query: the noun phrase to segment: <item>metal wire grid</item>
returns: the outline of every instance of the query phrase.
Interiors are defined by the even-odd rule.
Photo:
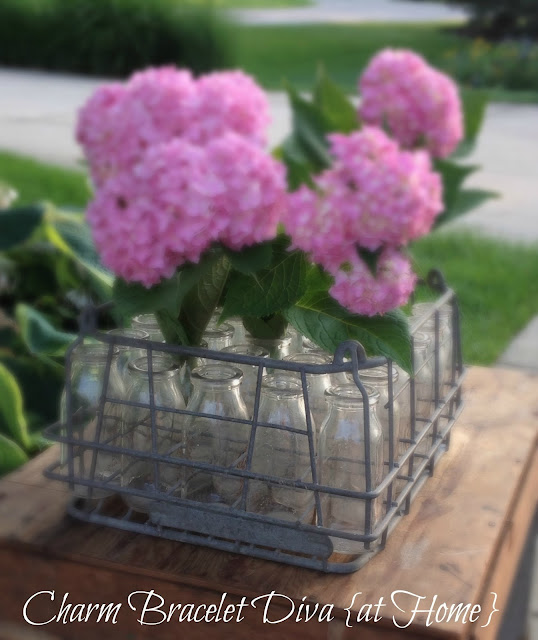
[[[48,437],[64,444],[68,456],[46,470],[47,477],[87,488],[87,498],[74,498],[68,512],[78,519],[126,530],[263,558],[327,572],[346,573],[356,571],[384,547],[388,536],[402,516],[408,513],[411,503],[450,443],[450,431],[462,408],[461,388],[464,375],[458,305],[454,293],[447,288],[439,272],[431,272],[428,285],[441,294],[431,309],[414,327],[413,335],[434,318],[435,347],[421,368],[433,364],[434,392],[431,415],[427,418],[417,416],[417,392],[415,380],[420,369],[396,392],[392,376],[393,362],[384,358],[368,358],[362,346],[353,341],[341,343],[330,365],[314,365],[212,351],[203,348],[178,346],[100,333],[97,329],[97,310],[88,308],[81,318],[80,335],[71,347],[66,357],[66,425],[55,424],[47,430]],[[351,491],[319,483],[307,375],[349,372],[363,397],[365,444],[364,467],[365,491]],[[155,401],[152,365],[154,355],[162,353],[181,359],[190,358],[257,367],[257,382],[252,420],[247,420],[160,406]],[[250,427],[248,445],[242,454],[229,468],[176,456],[174,451],[159,452],[160,436],[168,430],[157,422],[157,412],[201,417]],[[72,412],[71,368],[73,351],[88,337],[108,345],[102,392],[97,410],[95,436],[91,439],[86,439],[84,426],[89,416]],[[310,468],[301,478],[294,480],[251,471],[257,431],[261,427],[289,432],[307,439]],[[306,416],[304,428],[258,421],[263,374],[268,370],[294,372],[301,380]],[[389,392],[389,445],[383,481],[376,486],[372,474],[368,394],[359,375],[361,371],[386,364],[388,368]],[[160,465],[170,465],[237,479],[242,483],[241,495],[232,506],[191,500],[177,495],[178,486],[160,491]],[[108,396],[109,379],[115,346],[125,346],[148,354],[149,403],[141,403]],[[310,493],[312,506],[307,506],[302,518],[295,521],[282,520],[246,510],[251,481],[260,481],[274,487],[305,490]],[[108,439],[101,438],[104,419],[112,416],[106,412],[113,408],[117,417],[127,406],[150,410],[151,450],[143,451],[123,446],[128,426],[122,425],[123,432]],[[364,530],[352,532],[325,526],[323,503],[327,496],[352,499],[364,505]],[[440,357],[441,341],[441,308],[451,305],[452,340],[450,376],[443,386]],[[124,461],[129,458],[132,465],[141,460],[153,466],[154,487],[137,488],[121,485],[122,475],[129,471]],[[408,393],[411,412],[411,434],[395,442],[393,402]],[[99,452],[119,457],[119,470],[102,481],[94,476]],[[146,500],[153,506],[149,516],[140,514],[119,500],[103,497],[107,493]],[[333,540],[347,540],[362,544],[363,551],[353,556],[334,555]],[[373,501],[383,501],[384,514],[377,523],[373,516]],[[89,450],[92,454],[89,470],[75,466]],[[396,447],[406,449],[398,457]]]

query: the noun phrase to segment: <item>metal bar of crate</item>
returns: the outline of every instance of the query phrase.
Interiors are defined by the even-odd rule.
[[[70,381],[66,382],[67,430],[61,425],[48,430],[48,436],[64,444],[68,458],[47,470],[47,476],[87,488],[89,497],[99,488],[120,496],[135,496],[153,501],[153,512],[142,525],[129,506],[120,514],[108,513],[106,499],[74,501],[69,512],[79,519],[180,541],[190,542],[329,572],[344,573],[356,570],[383,548],[387,538],[399,519],[409,511],[410,505],[437,460],[449,444],[451,429],[462,407],[461,387],[464,375],[458,305],[453,292],[447,288],[439,273],[433,272],[428,278],[428,285],[441,294],[428,314],[415,324],[414,331],[419,331],[433,316],[435,325],[434,372],[434,394],[431,416],[422,424],[416,414],[416,389],[414,376],[397,392],[393,385],[391,361],[381,357],[368,359],[361,345],[353,341],[340,344],[330,365],[316,365],[212,351],[206,349],[145,341],[97,332],[97,310],[86,309],[82,315],[80,336],[70,350],[66,370],[69,377],[72,351],[88,337],[109,345],[105,379],[99,405],[99,418],[94,440],[86,439],[73,420]],[[307,375],[350,373],[363,398],[365,442],[364,461],[356,461],[365,467],[365,491],[347,490],[319,483],[313,425],[311,419]],[[257,378],[253,416],[248,420],[192,412],[185,409],[159,406],[155,398],[151,363],[156,352],[184,358],[195,357],[238,365],[257,366]],[[161,411],[186,416],[193,415],[250,426],[249,444],[232,466],[226,467],[176,456],[174,451],[159,451],[158,434],[167,430],[157,423],[157,413]],[[258,427],[278,429],[308,438],[309,474],[295,480],[251,471]],[[160,464],[190,467],[213,474],[241,478],[241,495],[232,506],[198,502],[174,495],[174,485],[165,491],[159,490]],[[297,373],[300,377],[306,414],[306,429],[261,422],[258,418],[264,368]],[[381,483],[375,486],[372,479],[368,395],[359,375],[362,370],[387,365],[389,378],[388,468]],[[313,494],[315,521],[291,522],[246,510],[250,482],[255,480],[278,486],[308,490]],[[111,397],[107,388],[113,350],[116,345],[145,350],[148,355],[149,404]],[[115,444],[116,437],[102,437],[102,423],[108,406],[149,408],[151,424],[151,450],[143,451]],[[151,490],[121,486],[119,481],[124,470],[116,471],[104,480],[95,477],[96,459],[100,452],[145,461],[154,467],[154,485]],[[363,501],[365,525],[362,531],[343,531],[324,525],[322,502],[328,495]],[[440,309],[448,303],[452,308],[452,344],[450,376],[445,386],[440,368]],[[408,392],[410,401],[410,438],[395,439],[394,402]],[[364,551],[355,558],[344,562],[332,561],[333,538],[364,543]],[[73,461],[85,450],[91,451],[90,477],[81,477]],[[387,500],[381,521],[373,522],[373,501],[382,497]],[[395,445],[406,445],[401,455]],[[427,443],[426,452],[417,451]],[[396,491],[397,482],[405,484]]]

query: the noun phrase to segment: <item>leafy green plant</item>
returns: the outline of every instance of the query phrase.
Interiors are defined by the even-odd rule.
[[[111,298],[112,278],[99,264],[88,230],[81,213],[56,209],[48,204],[7,209],[0,212],[0,474],[7,472],[45,445],[39,430],[57,418],[59,400],[64,381],[63,360],[66,348],[74,340],[79,308],[90,302],[101,302]]]

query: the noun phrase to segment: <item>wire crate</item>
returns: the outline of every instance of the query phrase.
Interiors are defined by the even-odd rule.
[[[236,354],[128,338],[97,331],[97,310],[89,309],[81,316],[80,334],[68,353],[66,361],[66,420],[47,429],[47,437],[62,444],[63,457],[46,471],[46,476],[68,483],[71,489],[83,487],[85,497],[74,496],[68,509],[71,516],[87,522],[328,572],[341,573],[355,572],[383,548],[392,530],[409,511],[411,503],[450,444],[450,432],[462,408],[462,382],[464,377],[458,304],[453,291],[447,288],[441,275],[434,270],[425,283],[439,295],[427,313],[412,324],[412,342],[425,326],[434,327],[433,348],[429,356],[397,390],[392,381],[393,362],[384,358],[368,358],[358,341],[342,342],[329,365],[317,365]],[[314,426],[311,418],[308,376],[318,374],[346,374],[350,374],[363,399],[364,459],[356,461],[365,468],[363,491],[346,490],[320,482]],[[252,420],[197,414],[188,409],[156,405],[151,362],[156,356],[166,354],[179,362],[189,358],[258,368]],[[196,416],[246,425],[249,431],[248,441],[234,463],[226,467],[177,455],[177,451],[163,451],[158,443],[167,429],[160,424],[159,416],[171,414],[181,417]],[[309,472],[297,480],[259,473],[252,469],[257,434],[262,428],[294,433],[308,441]],[[301,381],[306,423],[289,426],[258,421],[262,380],[266,370],[291,372]],[[72,412],[73,396],[70,384],[73,353],[87,339],[107,345],[108,354],[100,398],[92,416]],[[361,378],[368,369],[382,366],[388,368],[388,458],[384,462],[384,478],[377,486],[372,477],[370,459],[370,418],[367,392]],[[178,486],[162,490],[159,476],[166,468],[183,467],[218,478],[231,478],[242,487],[236,501],[231,505],[185,498]],[[115,346],[129,347],[147,354],[149,402],[140,404],[110,395],[109,380]],[[249,505],[249,490],[259,484],[302,491],[309,497],[303,515],[291,520],[255,512]],[[125,411],[134,405],[149,411],[150,449],[126,447],[127,432],[132,427],[125,420],[114,437],[103,437],[103,421],[111,411],[120,422]],[[332,528],[325,523],[327,499],[346,498],[355,509],[365,510],[361,526],[352,531]],[[429,366],[434,376],[429,417],[418,417],[417,381],[421,367]],[[128,465],[140,461],[152,469],[154,482],[147,486],[131,487],[122,481]],[[408,431],[395,438],[394,407],[397,399],[405,400],[409,409]],[[118,457],[118,470],[104,479],[96,477],[95,470],[100,455]],[[441,332],[441,312],[448,308],[451,328],[448,368],[441,356],[447,340]],[[353,554],[334,553],[342,540],[354,543]],[[147,505],[143,513],[127,505],[137,499]],[[381,517],[374,518],[374,504],[382,505]]]

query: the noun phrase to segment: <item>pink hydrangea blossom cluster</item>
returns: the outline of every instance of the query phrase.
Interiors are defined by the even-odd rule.
[[[463,138],[463,119],[461,103],[456,85],[448,76],[433,68],[420,56],[412,51],[386,49],[375,55],[360,78],[359,87],[361,98],[359,113],[365,123],[378,126],[388,126],[391,133],[403,147],[412,149],[424,145],[433,156],[442,158],[451,154]]]
[[[286,173],[283,165],[239,135],[230,132],[217,138],[207,146],[207,166],[210,175],[214,175],[220,182],[220,191],[214,195],[212,206],[217,218],[226,220],[226,224],[220,233],[218,238],[221,243],[231,249],[237,251],[245,247],[273,239],[276,235],[278,225],[284,213],[286,205]]]
[[[416,277],[412,270],[409,260],[398,251],[392,248],[385,248],[379,257],[376,276],[374,277],[367,265],[355,253],[351,255],[345,270],[337,270],[335,277],[335,282],[330,291],[331,296],[335,298],[341,305],[358,314],[371,316],[389,311],[406,303],[414,289],[416,284]]]
[[[213,242],[220,242],[234,249],[273,237],[276,233],[285,191],[285,178],[282,166],[263,151],[235,134],[229,133],[203,146],[194,145],[180,138],[150,147],[139,163],[133,168],[124,170],[107,180],[98,191],[87,212],[95,243],[104,265],[125,280],[139,282],[149,288],[164,278],[171,277],[179,265],[188,262],[196,263]],[[241,162],[236,162],[240,152]]]
[[[84,150],[94,182],[99,187],[110,177],[134,166],[142,157],[148,148],[178,137],[203,146],[226,131],[234,131],[260,147],[265,145],[268,125],[270,121],[268,101],[262,89],[247,75],[240,71],[216,72],[194,79],[190,72],[170,66],[150,69],[136,73],[124,84],[116,83],[103,85],[92,95],[80,111],[76,131],[77,139]]]
[[[104,85],[94,93],[80,111],[76,136],[84,148],[97,191],[87,214],[97,248],[105,265],[125,280],[139,282],[149,287],[170,276],[185,262],[198,262],[202,254],[216,241],[234,250],[274,238],[286,201],[285,167],[264,151],[269,115],[268,101],[262,89],[247,75],[239,71],[217,72],[194,79],[190,72],[170,67],[149,69],[135,74],[124,84],[117,83]]]
[[[414,285],[408,262],[397,250],[429,231],[435,218],[443,209],[441,178],[432,169],[430,157],[425,151],[404,151],[379,128],[365,127],[348,135],[334,134],[329,136],[334,165],[315,179],[315,190],[304,186],[288,196],[289,203],[284,223],[295,247],[307,252],[316,263],[320,264],[336,278],[332,295],[353,312],[371,315],[384,312],[405,302]],[[377,276],[372,276],[367,265],[358,257],[358,248],[381,252]],[[358,283],[364,275],[364,297]],[[351,291],[357,289],[356,295]]]
[[[266,94],[251,77],[240,71],[221,71],[201,76],[197,83],[196,91],[190,107],[192,111],[192,122],[187,132],[188,139],[198,144],[203,144],[229,130],[262,147],[267,145],[267,130],[271,121],[268,102]]]

